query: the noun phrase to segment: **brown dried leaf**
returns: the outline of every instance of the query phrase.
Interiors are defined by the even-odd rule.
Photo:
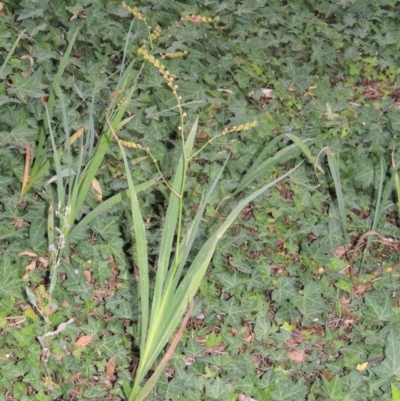
[[[365,371],[369,363],[368,361],[366,362],[365,362],[361,364],[357,364],[356,369],[357,371],[361,372]]]
[[[93,337],[88,335],[87,336],[83,336],[78,339],[75,343],[75,345],[82,347],[84,347],[91,343],[93,339]]]
[[[19,253],[18,252],[18,256],[23,256],[35,257],[39,256],[35,253],[28,251],[23,251]]]
[[[26,271],[26,272],[31,270],[35,270],[36,266],[36,262],[34,259],[30,264],[25,267]]]
[[[41,263],[43,267],[48,267],[48,260],[42,257],[39,257],[38,259],[40,263]]]
[[[116,367],[116,361],[114,357],[112,357],[108,360],[107,364],[106,371],[107,376],[112,380],[116,380],[116,378],[114,374]]]
[[[98,181],[94,178],[92,181],[92,192],[94,197],[97,202],[101,202],[102,200],[102,190],[100,185]]]
[[[363,283],[358,283],[353,285],[352,288],[352,292],[354,296],[358,297],[366,292],[372,287],[373,283],[372,281],[367,281]]]
[[[304,350],[298,349],[289,349],[286,354],[288,358],[297,363],[305,362],[306,358],[306,355]]]
[[[83,273],[86,279],[87,283],[90,283],[91,281],[91,272],[89,270],[85,270]]]

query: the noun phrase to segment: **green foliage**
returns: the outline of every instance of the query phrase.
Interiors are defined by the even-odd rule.
[[[197,215],[203,192],[216,178],[226,160],[226,166],[204,212],[183,272],[194,262],[195,257],[239,201],[304,161],[298,169],[243,210],[218,244],[195,299],[193,316],[166,368],[147,400],[237,400],[240,394],[258,400],[399,400],[399,337],[398,253],[400,200],[398,133],[400,127],[399,104],[398,14],[395,1],[273,1],[256,0],[215,2],[201,1],[162,3],[149,0],[135,2],[152,28],[160,24],[161,34],[153,43],[153,54],[175,76],[189,128],[198,117],[198,132],[193,145],[196,152],[213,137],[213,143],[194,156],[188,168],[182,219],[183,234]],[[154,65],[144,64],[137,52],[149,34],[148,28],[116,1],[4,1],[0,30],[0,178],[0,321],[1,335],[0,400],[87,399],[126,399],[132,384],[132,369],[139,364],[142,320],[137,285],[137,237],[133,233],[127,176],[110,124],[120,139],[149,147],[167,182],[176,174],[182,145],[178,129],[180,116],[175,97]],[[158,268],[169,192],[150,156],[138,148],[125,150],[132,180],[135,185],[149,251],[150,294],[155,291],[151,284]],[[58,242],[63,219],[56,214],[59,202],[73,203],[74,211],[64,229],[68,241],[50,278],[48,244]],[[257,120],[258,128],[220,135],[225,127],[230,128]],[[92,188],[94,177],[102,190],[102,203]],[[24,184],[26,157],[30,159],[29,180]],[[191,14],[219,20],[202,23]],[[75,140],[73,135],[88,126],[83,135]],[[44,338],[44,348],[37,337],[58,331]],[[171,59],[166,53],[185,52]],[[38,310],[49,320],[47,328]]]

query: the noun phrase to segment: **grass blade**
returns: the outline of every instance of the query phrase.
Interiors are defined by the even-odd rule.
[[[21,196],[28,192],[35,182],[47,172],[49,168],[48,166],[44,167],[43,162],[45,155],[44,147],[48,126],[47,119],[44,119],[44,122],[39,134],[39,139],[34,163],[31,170],[30,178]],[[55,97],[56,89],[60,84],[63,74],[68,64],[69,56],[71,52],[79,30],[77,29],[75,33],[72,37],[68,47],[64,55],[61,60],[59,68],[55,77],[49,94],[49,98],[47,104],[47,112],[51,120],[51,117],[55,102]]]
[[[7,55],[0,69],[0,79],[2,79],[7,78],[2,76],[4,70],[6,66],[10,60],[14,52],[18,45],[26,30],[23,30],[18,36],[10,50]]]
[[[339,168],[339,164],[334,153],[327,149],[327,153],[328,163],[333,180],[335,188],[341,219],[343,233],[347,244],[348,240],[347,227],[347,223],[345,205],[343,193],[341,185]]]
[[[188,160],[185,160],[184,154],[190,156],[198,126],[198,117],[194,123],[188,136],[185,146],[185,153],[182,153],[175,175],[172,185],[172,191],[169,200],[160,247],[156,278],[155,282],[154,293],[152,308],[152,315],[151,327],[154,323],[154,318],[157,317],[157,311],[160,309],[162,293],[164,289],[165,282],[167,275],[168,268],[171,262],[172,245],[175,237],[178,220],[178,214],[180,210],[180,200],[176,194],[183,194],[183,185],[185,177]],[[179,237],[177,241],[181,241]]]
[[[292,140],[301,150],[308,159],[311,164],[313,165],[320,171],[324,174],[324,171],[318,162],[318,160],[313,156],[312,155],[310,150],[303,140],[300,139],[300,138],[293,134],[285,134],[285,136]]]
[[[131,196],[131,192],[128,188],[127,190],[119,193],[103,201],[94,209],[83,218],[82,218],[78,224],[74,225],[74,228],[70,232],[68,238],[69,242],[73,241],[76,236],[95,218],[100,215],[102,215],[108,210]],[[139,193],[144,191],[154,185],[158,180],[154,179],[141,184],[136,185],[136,192]]]
[[[196,256],[185,276],[180,283],[176,291],[165,292],[158,313],[160,318],[157,321],[157,325],[150,326],[148,339],[152,340],[144,359],[139,362],[143,365],[143,372],[148,372],[158,356],[162,351],[168,342],[182,317],[187,305],[193,298],[197,291],[206,272],[215,250],[216,245],[226,231],[235,220],[246,205],[266,190],[286,177],[299,167],[300,164],[279,178],[268,184],[239,202],[229,215],[221,226],[203,246]],[[135,400],[135,398],[129,398],[129,401]]]
[[[137,192],[130,173],[129,165],[123,146],[119,144],[127,175],[127,179],[130,193],[130,197],[134,231],[136,242],[137,263],[139,270],[139,294],[141,301],[141,330],[140,347],[141,353],[146,348],[148,333],[149,311],[149,297],[150,289],[149,280],[148,257],[146,232],[143,219],[141,213],[137,196]],[[139,375],[141,365],[139,365],[137,374]]]

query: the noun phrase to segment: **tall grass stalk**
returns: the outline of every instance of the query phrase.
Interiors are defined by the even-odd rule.
[[[53,202],[49,205],[47,222],[50,280],[48,291],[49,297],[47,308],[55,309],[56,305],[52,301],[52,294],[56,285],[58,267],[67,246],[90,221],[125,199],[129,198],[131,192],[127,191],[115,195],[101,203],[76,224],[77,219],[96,175],[104,160],[104,156],[113,142],[112,133],[124,127],[134,116],[126,117],[126,110],[135,92],[137,80],[142,70],[133,75],[134,60],[125,68],[121,74],[117,87],[120,95],[113,99],[105,115],[106,124],[96,146],[94,146],[95,131],[93,115],[94,111],[94,94],[88,110],[88,126],[81,128],[71,137],[66,104],[60,84],[63,74],[69,62],[69,56],[72,50],[78,31],[72,37],[67,50],[61,60],[59,69],[53,82],[48,102],[44,103],[45,109],[45,116],[42,128],[39,134],[38,143],[30,173],[27,164],[24,174],[21,198],[44,176],[54,171],[55,175],[46,183],[48,185],[55,181],[56,189]],[[57,147],[56,139],[59,135],[52,127],[53,109],[57,99],[61,108],[64,143]],[[137,191],[142,191],[152,185],[158,180],[154,179],[137,186]],[[71,145],[76,141],[81,151],[76,159],[72,154]],[[26,291],[32,304],[38,309],[33,293],[28,287]],[[46,140],[50,139],[52,157],[47,157],[48,151],[45,147]],[[45,317],[46,325],[49,323],[46,312],[39,310],[40,314]]]
[[[182,134],[182,153],[173,179],[170,184],[171,188],[165,220],[162,230],[162,236],[154,282],[154,291],[150,291],[150,283],[149,254],[144,223],[139,206],[137,191],[130,172],[128,160],[121,142],[119,142],[122,156],[125,165],[130,195],[135,244],[135,261],[139,269],[139,283],[141,319],[140,328],[140,361],[136,370],[134,382],[128,400],[133,401],[144,400],[153,387],[167,362],[165,356],[159,363],[152,376],[145,384],[143,382],[174,333],[199,287],[211,260],[218,242],[246,205],[269,188],[290,174],[296,167],[288,172],[278,179],[266,185],[240,201],[232,210],[221,225],[196,254],[193,261],[188,265],[188,258],[192,251],[192,246],[197,235],[202,216],[223,171],[224,165],[215,180],[204,194],[195,218],[184,234],[182,229],[183,211],[183,203],[185,195],[186,174],[191,156],[198,126],[197,118],[187,137]]]

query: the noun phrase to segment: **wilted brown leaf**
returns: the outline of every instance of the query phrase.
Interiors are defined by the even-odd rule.
[[[289,349],[286,354],[288,358],[297,363],[305,362],[306,358],[306,355],[304,350],[298,349]]]
[[[100,185],[98,181],[94,178],[92,181],[92,189],[93,195],[95,199],[97,202],[101,202],[102,200],[102,190]]]
[[[82,347],[84,347],[91,343],[93,339],[93,337],[88,335],[87,336],[83,336],[78,339],[75,343],[75,345]]]
[[[39,256],[35,253],[28,251],[21,251],[23,252],[19,252],[18,255],[19,256],[23,256],[35,257]]]
[[[366,362],[361,364],[357,364],[356,369],[357,371],[361,372],[365,371],[368,365],[368,361]]]
[[[107,364],[106,371],[108,377],[112,380],[116,380],[116,378],[114,374],[116,367],[116,361],[114,357],[112,357],[108,360]]]

